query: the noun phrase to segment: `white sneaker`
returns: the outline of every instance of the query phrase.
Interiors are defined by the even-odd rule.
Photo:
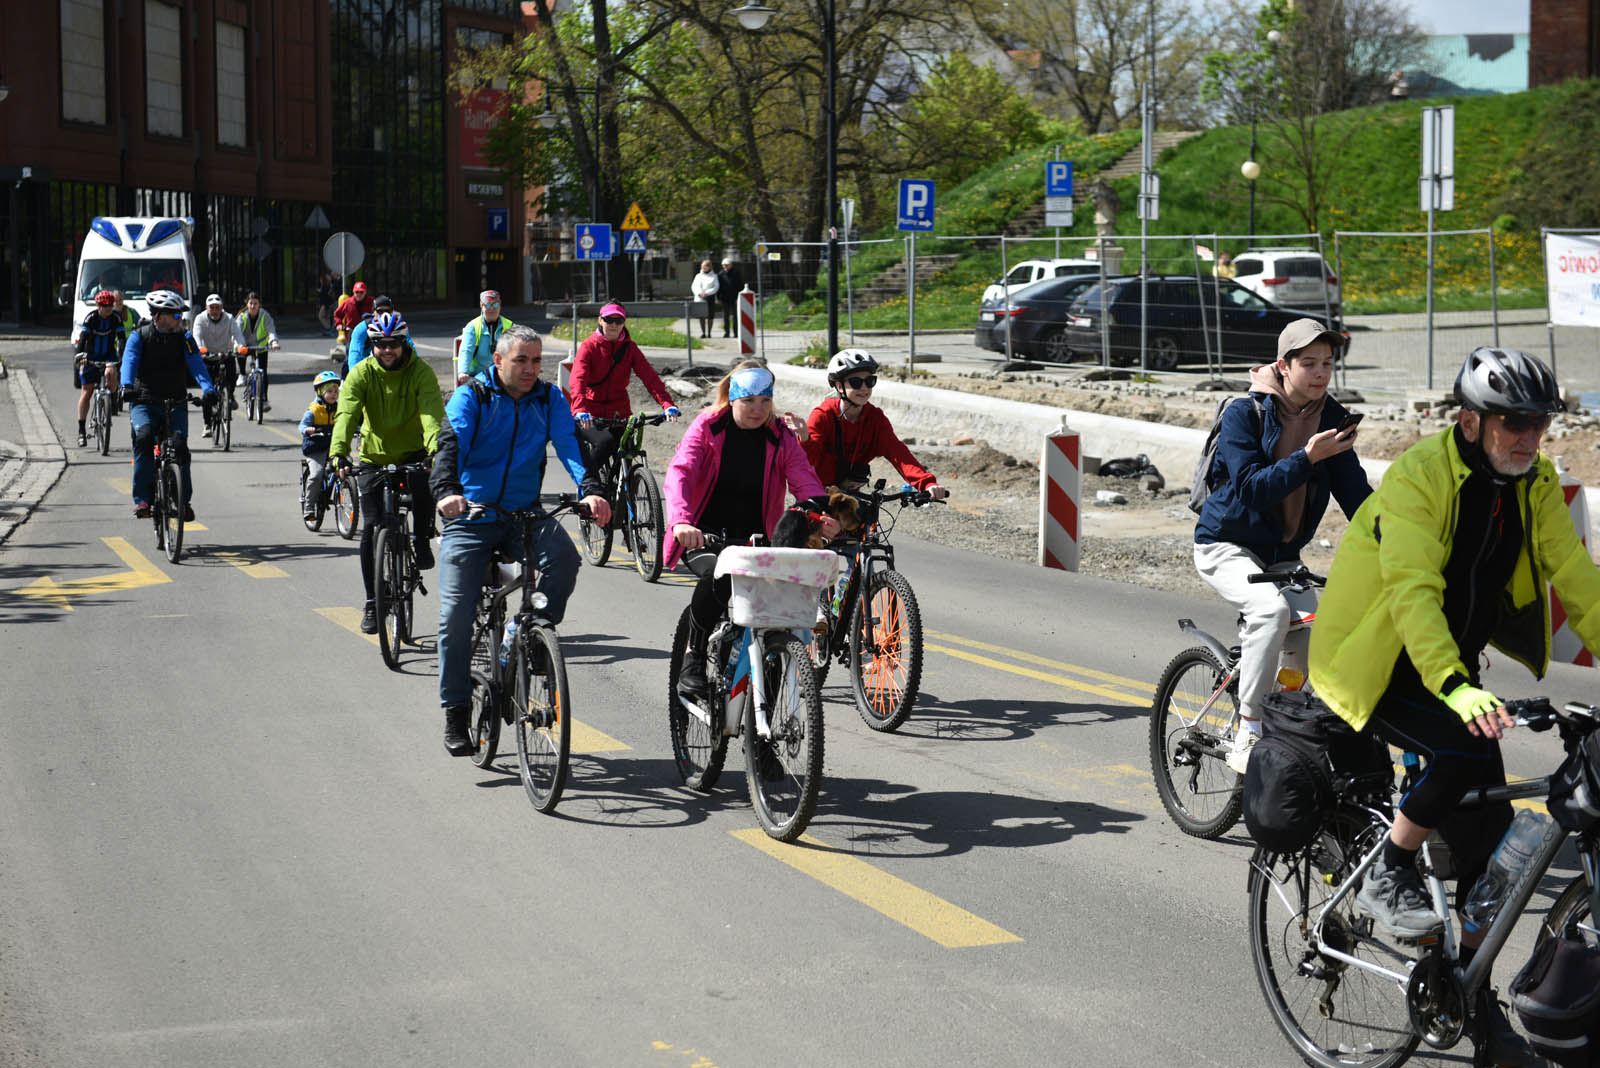
[[[1246,770],[1250,753],[1260,739],[1260,733],[1240,729],[1235,735],[1232,745],[1225,759],[1228,767],[1238,775],[1243,776]]]
[[[242,387],[246,385],[246,377],[242,374],[238,374],[235,385],[237,387]]]

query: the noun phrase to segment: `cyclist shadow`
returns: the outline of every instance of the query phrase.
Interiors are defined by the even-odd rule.
[[[855,855],[892,854],[898,856],[937,857],[963,854],[976,847],[1025,848],[1054,845],[1090,834],[1125,834],[1146,815],[1091,802],[1049,799],[995,792],[922,790],[907,784],[861,778],[825,780],[811,831],[827,830],[842,832],[846,844],[825,847]]]
[[[595,753],[572,753],[569,762],[569,774],[561,800],[552,817],[576,823],[632,829],[675,828],[703,823],[722,808],[747,807],[747,802],[736,789],[723,788],[705,796],[680,785],[674,763],[669,759],[633,758]],[[483,773],[486,777],[475,783],[479,788],[521,787],[514,739],[503,731],[500,745],[511,745],[510,753],[501,752]],[[723,774],[725,783],[733,773],[731,768]]]
[[[1148,705],[1137,707],[1107,703],[1079,703],[1060,701],[980,698],[946,703],[933,694],[924,692],[919,698],[909,719],[897,730],[900,735],[933,740],[1000,741],[1031,737],[1043,729],[1056,726],[1090,725],[1148,716]]]
[[[599,665],[641,660],[670,660],[670,649],[620,643],[630,636],[595,633],[572,634],[562,633],[561,638],[562,655],[568,662]]]

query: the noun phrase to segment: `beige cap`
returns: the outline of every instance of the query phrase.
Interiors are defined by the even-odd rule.
[[[1320,321],[1310,318],[1301,318],[1289,324],[1280,334],[1277,347],[1277,359],[1284,360],[1317,341],[1325,341],[1329,343],[1336,356],[1345,343],[1345,337],[1338,332],[1328,328]]]

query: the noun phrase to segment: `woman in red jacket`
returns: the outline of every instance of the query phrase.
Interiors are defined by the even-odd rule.
[[[608,303],[601,310],[596,331],[581,343],[574,358],[567,391],[585,466],[593,474],[614,452],[617,445],[617,432],[593,427],[592,418],[621,419],[632,414],[628,391],[630,376],[636,374],[649,393],[661,405],[670,422],[681,414],[659,376],[626,330],[626,309],[620,303]]]
[[[897,437],[884,413],[869,402],[879,366],[874,358],[863,349],[843,349],[828,364],[828,382],[836,394],[825,399],[813,410],[803,428],[796,417],[786,414],[785,420],[805,444],[805,452],[823,484],[852,491],[860,489],[869,479],[869,462],[876,457],[887,458],[905,481],[918,490],[930,490],[934,499],[943,499],[948,494]]]

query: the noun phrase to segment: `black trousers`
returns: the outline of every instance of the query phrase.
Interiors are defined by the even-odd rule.
[[[366,600],[370,602],[374,597],[375,567],[374,551],[377,525],[383,514],[383,489],[386,476],[381,467],[362,463],[357,469],[357,487],[362,527],[359,554]],[[420,470],[407,474],[407,485],[412,501],[411,505],[414,537],[419,538],[431,537],[434,531],[435,500],[428,482],[428,471]],[[426,458],[419,452],[407,458],[408,463]]]

